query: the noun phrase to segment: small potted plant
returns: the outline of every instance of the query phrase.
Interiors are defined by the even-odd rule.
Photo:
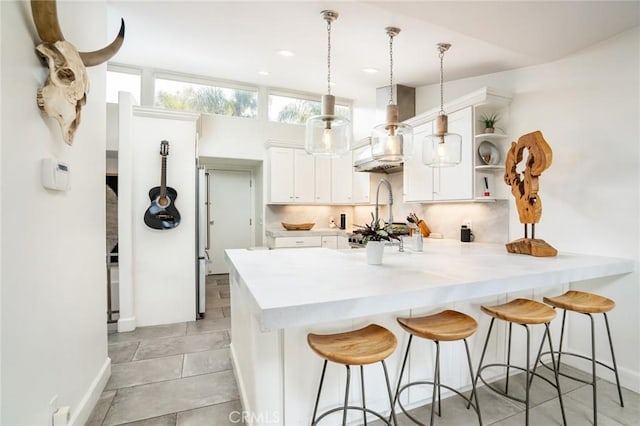
[[[372,214],[371,213],[372,219],[371,224],[359,225],[355,225],[358,229],[354,230],[354,233],[363,236],[363,241],[366,245],[367,255],[367,262],[370,264],[381,264],[384,251],[384,241],[389,241],[392,239],[399,240],[399,236],[394,233],[391,224],[381,225],[380,219],[376,220]]]
[[[495,125],[500,118],[498,114],[492,113],[490,114],[482,114],[479,121],[483,123],[485,127],[484,132],[485,133],[494,133],[496,128]]]

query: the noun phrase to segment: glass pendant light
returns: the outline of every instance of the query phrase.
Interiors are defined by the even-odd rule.
[[[338,13],[331,10],[326,10],[321,12],[323,18],[327,23],[328,46],[327,61],[328,74],[327,79],[327,94],[322,96],[321,105],[321,115],[312,116],[307,120],[306,125],[305,150],[309,153],[317,156],[338,157],[348,152],[350,148],[351,130],[350,121],[346,118],[335,115],[335,96],[331,95],[331,23],[338,18]]]
[[[440,87],[441,107],[435,125],[435,130],[433,134],[425,138],[425,142],[423,148],[423,163],[431,167],[449,167],[457,165],[461,162],[461,153],[462,137],[457,134],[448,132],[448,118],[444,111],[443,80],[443,61],[444,53],[452,46],[447,43],[438,43],[438,47],[440,62]]]
[[[412,151],[413,133],[413,128],[409,125],[398,122],[398,117],[399,111],[398,106],[393,101],[393,38],[399,34],[400,29],[395,27],[388,27],[384,29],[389,37],[390,69],[389,103],[386,108],[386,123],[375,126],[372,132],[371,142],[373,158],[383,162],[396,163],[400,163],[411,155]]]

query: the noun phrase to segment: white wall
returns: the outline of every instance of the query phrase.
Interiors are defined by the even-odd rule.
[[[196,248],[196,114],[164,113],[154,116],[140,113],[139,109],[134,109],[132,140],[133,147],[132,176],[133,180],[132,203],[130,211],[133,235],[133,299],[137,326],[143,326],[190,321],[195,320]],[[176,228],[165,230],[150,229],[142,219],[150,203],[148,192],[152,188],[160,185],[161,157],[159,153],[161,140],[170,141],[166,170],[166,185],[178,191],[175,206],[181,216],[181,222]]]
[[[2,412],[1,425],[49,425],[49,401],[57,394],[59,406],[70,406],[73,424],[84,424],[109,374],[109,360],[107,356],[105,242],[105,64],[88,70],[91,87],[86,106],[82,109],[82,121],[71,148],[63,142],[58,124],[41,113],[36,104],[36,90],[46,78],[46,72],[33,50],[38,39],[32,24],[29,2],[1,2],[1,38],[11,42],[2,44],[1,58],[2,114],[2,194],[2,254]],[[65,36],[81,50],[94,50],[108,44],[105,2],[59,3],[59,12]],[[51,156],[67,162],[71,171],[71,190],[59,193],[46,190],[40,184],[40,159]]]
[[[543,65],[445,83],[445,99],[453,99],[485,85],[511,91],[514,95],[506,130],[513,138],[540,129],[553,150],[553,164],[540,178],[540,192],[543,205],[542,219],[536,230],[536,236],[544,239],[560,251],[622,257],[640,260],[640,199],[638,188],[640,181],[640,133],[638,124],[640,84],[640,30],[636,28],[565,59]],[[638,272],[621,277],[584,283],[576,283],[573,287],[602,294],[616,301],[617,307],[610,315],[617,360],[621,368],[624,383],[636,391],[640,390],[640,291]],[[590,351],[586,320],[573,317],[570,328],[570,347],[581,352]],[[417,89],[417,104],[420,112],[438,104],[438,86],[430,86]],[[522,228],[514,208],[510,208],[510,238],[520,237]],[[598,355],[604,359],[609,359],[605,335],[598,331]]]

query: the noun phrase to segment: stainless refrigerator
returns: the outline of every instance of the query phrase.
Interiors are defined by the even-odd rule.
[[[206,295],[206,275],[209,245],[209,233],[208,229],[209,205],[208,175],[203,167],[198,167],[197,172],[196,187],[197,185],[196,210],[197,221],[196,232],[196,318],[201,319],[205,317]]]

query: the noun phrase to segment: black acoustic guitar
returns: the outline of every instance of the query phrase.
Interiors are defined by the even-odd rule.
[[[180,222],[180,215],[175,205],[175,201],[177,197],[177,192],[174,188],[166,186],[166,158],[169,152],[169,142],[163,139],[160,146],[160,154],[162,157],[161,180],[161,186],[153,187],[149,192],[149,196],[151,204],[146,211],[144,217],[145,224],[151,228],[161,230],[176,228]]]

